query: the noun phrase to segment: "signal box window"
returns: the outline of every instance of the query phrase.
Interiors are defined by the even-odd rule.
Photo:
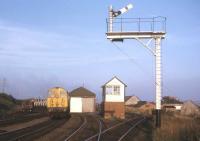
[[[112,94],[112,86],[106,86],[106,94]]]
[[[115,95],[120,95],[120,86],[116,85],[114,86],[106,86],[106,94]]]
[[[116,95],[120,95],[120,86],[114,86],[113,89],[113,94]]]

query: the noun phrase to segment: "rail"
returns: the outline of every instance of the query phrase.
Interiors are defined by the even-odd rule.
[[[13,131],[8,132],[1,134],[0,135],[0,140],[3,141],[19,141],[17,140],[23,141],[32,140],[45,134],[62,125],[67,121],[65,120],[49,120],[38,124],[36,124],[32,126],[28,127]]]
[[[147,119],[144,117],[142,118],[137,119],[139,118],[133,118],[117,124],[113,126],[111,126],[111,127],[104,130],[86,139],[85,141],[89,141],[98,137],[98,140],[100,140],[100,136],[106,133],[107,132],[112,130],[116,128],[125,124],[130,123],[130,125],[132,121],[137,120],[137,122],[132,125],[131,126],[124,134],[119,137],[118,141],[120,141],[126,136],[127,136],[128,133],[132,130],[138,125],[140,124],[145,120]]]
[[[99,124],[99,133],[97,141],[101,141],[100,140],[102,129],[102,124],[100,119],[98,120]]]
[[[67,137],[64,141],[67,141],[71,139],[78,131],[84,127],[87,122],[87,119],[85,117],[83,122],[79,127],[79,128],[74,131],[71,135]]]
[[[97,137],[97,141],[100,141],[100,139],[102,132],[102,123],[100,119],[98,119],[99,129],[99,133],[94,134],[96,135],[91,136],[83,141],[89,141],[94,138]]]
[[[41,118],[46,116],[48,115],[37,113],[33,113],[35,114],[22,115],[10,118],[11,119],[1,120],[0,121],[0,126],[2,127],[18,123],[21,123],[29,121],[34,119]]]
[[[124,133],[118,140],[119,141],[123,140],[130,132],[132,130],[138,125],[144,121],[145,120],[147,119],[145,117],[143,118],[136,123],[130,128],[128,129],[130,130],[126,130],[128,131]]]

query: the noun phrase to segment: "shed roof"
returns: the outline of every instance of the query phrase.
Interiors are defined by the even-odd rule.
[[[102,87],[103,87],[107,84],[114,79],[116,79],[123,84],[124,84],[125,88],[126,87],[128,86],[118,78],[115,76],[114,77],[105,83]]]
[[[140,100],[137,96],[133,95],[131,96],[125,96],[125,102],[132,98],[138,99],[140,102]]]
[[[155,103],[153,102],[148,102],[144,104],[139,107],[140,109],[151,108],[155,108]]]
[[[125,96],[125,102],[129,100],[132,96]]]
[[[74,90],[70,92],[70,96],[73,97],[96,97],[96,95],[94,93],[87,89],[83,87],[78,87],[80,88],[74,89]]]

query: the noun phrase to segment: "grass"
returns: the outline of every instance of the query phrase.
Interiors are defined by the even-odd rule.
[[[191,117],[176,116],[172,114],[166,113],[162,115],[162,119],[161,124],[162,124],[161,128],[158,129],[154,129],[153,136],[153,141],[200,141],[200,119]]]
[[[200,141],[200,117],[198,118],[193,117],[181,116],[180,114],[170,113],[162,113],[161,122],[161,128],[155,128],[155,125],[154,120],[149,114],[148,118],[149,117],[147,121],[140,125],[137,129],[138,129],[135,133],[134,138],[129,139],[132,141]],[[144,114],[144,115],[148,116],[145,114]]]

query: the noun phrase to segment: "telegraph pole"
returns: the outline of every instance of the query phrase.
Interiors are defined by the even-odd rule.
[[[161,42],[161,38],[157,37],[159,38],[155,38],[155,67],[156,71],[155,72],[156,82],[155,86],[156,84],[156,127],[160,127],[161,125],[161,95],[162,91],[161,86],[161,78],[162,80],[161,75],[161,44],[160,46]]]

